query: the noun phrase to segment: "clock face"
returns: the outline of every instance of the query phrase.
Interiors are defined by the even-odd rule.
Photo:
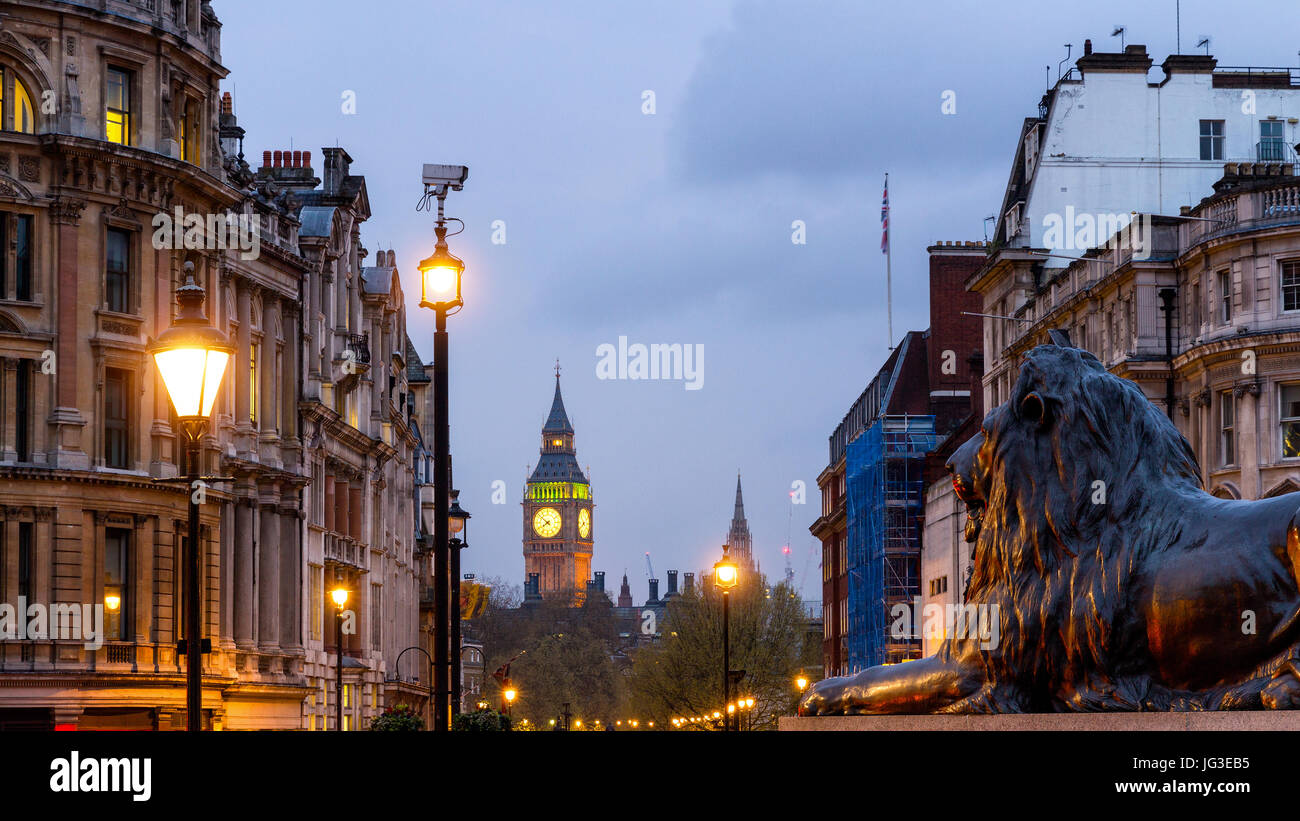
[[[591,518],[590,513],[586,508],[579,511],[578,522],[578,530],[580,538],[589,538],[591,527]]]
[[[559,512],[553,508],[547,507],[537,510],[533,519],[533,526],[536,533],[543,538],[551,538],[558,534],[561,528],[561,517]]]

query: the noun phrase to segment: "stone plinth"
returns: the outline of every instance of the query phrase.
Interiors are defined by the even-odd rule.
[[[905,732],[914,731],[1244,731],[1300,731],[1300,710],[1285,711],[1085,713],[1047,714],[828,716],[820,717],[782,717],[778,726],[781,731]]]

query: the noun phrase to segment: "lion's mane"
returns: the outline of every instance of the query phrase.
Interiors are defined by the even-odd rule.
[[[987,504],[975,548],[967,603],[998,606],[1000,640],[996,648],[979,651],[970,639],[949,639],[939,652],[944,655],[979,656],[988,682],[979,695],[956,710],[1018,711],[1168,709],[1175,695],[1155,688],[1141,666],[1148,654],[1145,629],[1132,614],[1134,569],[1179,538],[1181,514],[1191,495],[1203,494],[1194,453],[1170,421],[1149,402],[1135,384],[1110,374],[1091,354],[1076,348],[1043,346],[1030,351],[1008,402],[989,415],[984,428],[982,492]]]

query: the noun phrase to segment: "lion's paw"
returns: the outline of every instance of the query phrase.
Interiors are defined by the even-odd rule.
[[[798,714],[802,716],[837,715],[844,714],[846,706],[846,692],[851,679],[846,677],[838,677],[823,680],[814,685],[810,691],[804,695],[799,705]]]
[[[1263,706],[1268,709],[1300,709],[1300,670],[1295,659],[1287,663],[1260,693],[1260,699]]]

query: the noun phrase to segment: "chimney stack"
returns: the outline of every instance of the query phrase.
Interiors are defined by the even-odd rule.
[[[674,596],[678,594],[677,578],[678,574],[678,570],[668,570],[667,572],[668,586],[666,596]]]
[[[659,602],[658,591],[659,580],[655,578],[651,578],[649,581],[649,598],[646,604],[653,604]]]
[[[683,574],[684,593],[689,594],[694,593],[694,580],[695,574],[692,572],[687,572]]]
[[[1092,48],[1092,44],[1090,39],[1085,39],[1084,46],[1084,56],[1091,55],[1093,50]]]
[[[605,582],[605,573],[602,571],[598,571],[593,574],[594,578],[594,583],[596,590],[602,594],[606,593]]]
[[[224,92],[221,101],[221,114],[228,115],[233,114],[233,104],[231,92]]]

